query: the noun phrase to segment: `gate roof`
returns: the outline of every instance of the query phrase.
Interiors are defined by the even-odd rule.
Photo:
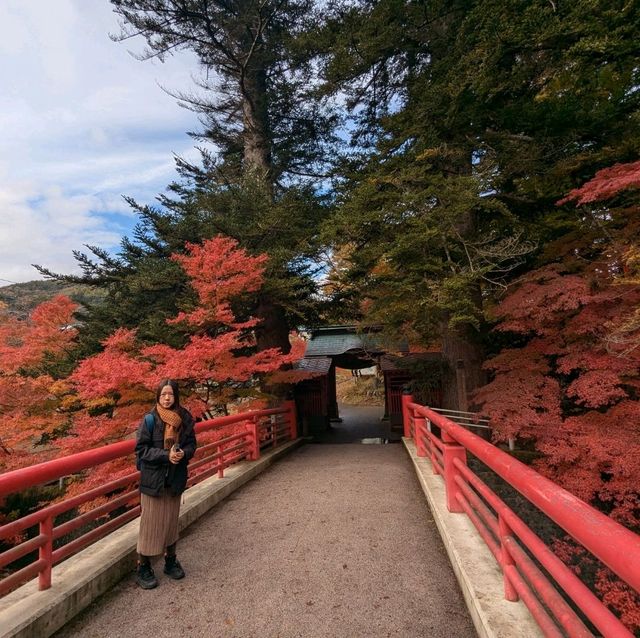
[[[309,358],[305,357],[295,363],[293,367],[298,370],[304,370],[302,371],[313,373],[314,376],[320,374],[328,374],[332,361],[330,357],[311,357]]]
[[[351,351],[359,356],[370,357],[380,355],[389,350],[388,346],[383,345],[378,330],[374,329],[366,332],[357,332],[356,326],[348,325],[330,326],[314,329],[308,342],[304,358],[319,357],[335,357]],[[397,351],[404,352],[408,351],[408,345],[404,341],[393,348]]]

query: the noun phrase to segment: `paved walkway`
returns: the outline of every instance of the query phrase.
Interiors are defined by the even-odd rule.
[[[340,423],[333,421],[329,430],[316,436],[317,440],[322,443],[359,443],[363,440],[381,438],[386,440],[389,436],[389,430],[388,423],[381,420],[384,411],[383,407],[376,407],[340,405],[339,410],[340,417],[344,420]]]
[[[380,636],[470,638],[476,635],[437,531],[406,453],[400,445],[329,444],[306,444],[236,492],[186,531],[178,546],[178,555],[188,575],[183,581],[172,581],[162,574],[161,563],[156,564],[160,587],[143,592],[129,576],[57,634],[57,638],[80,636],[84,638],[196,637],[273,638],[371,638]]]

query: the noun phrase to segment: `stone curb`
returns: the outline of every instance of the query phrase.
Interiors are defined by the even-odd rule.
[[[0,599],[0,638],[47,638],[125,576],[131,573],[135,566],[139,519],[135,519],[53,568],[52,586],[49,590],[39,591],[35,579]],[[227,496],[266,469],[275,461],[303,443],[303,439],[297,439],[268,452],[263,452],[259,461],[243,461],[226,469],[224,478],[211,477],[186,491],[181,508],[179,526],[181,530],[195,521]]]
[[[433,474],[430,459],[417,456],[415,444],[410,438],[403,438],[403,443],[413,463],[417,476],[428,502],[475,627],[480,638],[542,638],[543,634],[523,602],[510,602],[504,599],[503,577],[494,557],[467,516],[463,514],[451,513],[447,510],[443,477]]]

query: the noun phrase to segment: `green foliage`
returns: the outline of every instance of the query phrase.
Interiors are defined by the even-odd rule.
[[[353,117],[352,150],[338,167],[339,198],[336,213],[325,227],[326,237],[336,248],[349,243],[352,248],[342,287],[366,302],[359,309],[369,322],[391,322],[396,329],[411,330],[427,342],[439,337],[444,320],[452,328],[483,330],[484,310],[503,287],[529,267],[554,258],[543,252],[549,242],[580,231],[584,219],[573,209],[558,209],[555,202],[598,167],[634,156],[640,140],[638,46],[640,11],[635,3],[595,0],[585,3],[522,2],[514,0],[489,0],[424,3],[384,1],[336,4],[323,36],[326,48],[324,72],[327,91],[344,90]]]
[[[392,159],[383,166],[370,164],[371,176],[366,178],[359,172],[343,190],[344,196],[336,214],[327,226],[326,237],[333,242],[347,242],[354,247],[349,257],[352,266],[344,275],[368,302],[365,309],[368,321],[390,325],[397,330],[410,325],[422,341],[432,341],[438,334],[445,316],[451,327],[471,325],[478,329],[482,320],[476,297],[477,285],[481,283],[490,288],[501,271],[513,268],[531,248],[530,243],[520,240],[515,219],[503,202],[482,196],[482,175],[478,172],[467,175],[446,176],[434,166],[433,155],[425,151],[412,155],[412,162],[405,156]]]
[[[148,47],[139,57],[164,59],[177,49],[188,49],[197,57],[203,77],[196,82],[198,93],[176,95],[181,104],[199,114],[204,130],[193,135],[212,143],[217,150],[218,169],[227,182],[234,183],[245,175],[249,167],[255,168],[268,183],[277,184],[322,172],[329,156],[327,148],[333,141],[334,116],[315,94],[311,44],[304,45],[296,39],[319,18],[310,0],[286,0],[277,3],[234,0],[222,3],[211,0],[111,0],[115,13],[121,18],[122,32],[118,39],[126,40],[133,35],[143,35]]]
[[[318,194],[317,180],[324,172],[333,142],[335,116],[315,90],[312,52],[295,39],[315,17],[309,0],[287,0],[276,5],[235,0],[224,4],[207,0],[111,0],[114,10],[121,20],[122,32],[116,40],[142,34],[148,47],[139,57],[163,59],[177,49],[189,49],[196,57],[203,78],[196,80],[198,95],[177,94],[180,104],[198,113],[204,130],[191,135],[205,143],[198,164],[176,159],[180,180],[168,186],[168,192],[158,197],[159,207],[129,202],[141,219],[131,238],[124,238],[119,255],[110,255],[98,247],[89,247],[90,255],[75,253],[84,274],[75,278],[40,269],[46,275],[63,280],[90,283],[108,294],[106,304],[89,306],[82,315],[79,356],[94,354],[115,327],[137,328],[139,338],[148,343],[161,342],[177,347],[182,345],[180,333],[168,329],[165,319],[193,306],[194,298],[182,273],[167,259],[170,254],[183,251],[186,242],[199,243],[221,234],[232,237],[252,254],[268,252],[267,283],[254,309],[263,322],[258,332],[259,347],[288,347],[289,326],[315,322],[314,270],[318,257],[318,225],[327,212],[326,199]]]
[[[187,200],[199,221],[198,231],[201,237],[222,234],[233,238],[253,254],[264,252],[269,255],[264,293],[285,309],[291,322],[312,321],[315,313],[310,296],[316,291],[313,279],[319,258],[320,246],[318,228],[327,213],[329,203],[309,185],[289,186],[285,188],[276,188],[274,193],[255,173],[250,172],[234,184],[220,182],[215,165],[205,160],[201,169],[191,166],[182,174],[191,181],[186,188],[174,186],[174,190],[183,200],[162,200],[165,206],[174,210],[182,210]]]
[[[415,359],[409,358],[405,360],[400,359],[395,363],[400,368],[406,369],[411,376],[411,380],[408,385],[408,389],[416,402],[425,405],[434,405],[434,399],[445,383],[452,375],[453,371],[446,361],[439,359]]]

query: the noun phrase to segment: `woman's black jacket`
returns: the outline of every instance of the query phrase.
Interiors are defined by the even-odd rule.
[[[144,418],[137,431],[135,452],[140,470],[140,492],[152,496],[158,496],[165,487],[172,495],[179,495],[185,490],[187,481],[187,465],[190,459],[194,456],[196,448],[196,439],[194,429],[194,419],[186,409],[179,407],[178,411],[182,419],[178,442],[185,455],[177,465],[169,462],[169,451],[164,449],[164,425],[155,408],[150,413],[154,418],[154,427],[150,433]]]

